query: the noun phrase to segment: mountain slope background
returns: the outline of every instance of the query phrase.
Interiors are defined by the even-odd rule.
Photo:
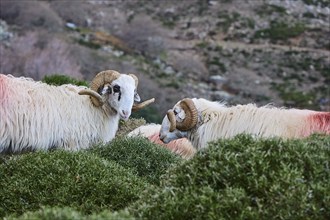
[[[151,0],[147,1],[87,1],[26,0],[22,1],[10,0],[0,0],[0,73],[18,76],[28,76],[41,81],[46,75],[63,74],[82,80],[90,81],[96,73],[106,69],[112,69],[125,73],[134,73],[140,78],[138,91],[143,99],[155,97],[156,101],[152,106],[160,118],[182,97],[200,97],[235,104],[254,103],[262,105],[271,103],[276,106],[294,107],[330,111],[330,2],[325,0],[304,0],[294,1],[230,0],[208,1],[203,0],[175,1],[170,0],[162,1]]]

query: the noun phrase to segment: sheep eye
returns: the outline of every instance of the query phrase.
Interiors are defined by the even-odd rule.
[[[120,86],[116,85],[113,87],[114,94],[115,93],[119,93],[120,91]]]

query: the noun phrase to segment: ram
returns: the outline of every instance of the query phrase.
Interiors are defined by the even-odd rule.
[[[195,149],[187,138],[179,138],[170,142],[171,143],[165,144],[160,140],[159,136],[161,125],[157,124],[147,124],[139,127],[130,132],[128,135],[130,137],[140,136],[148,138],[152,143],[158,144],[170,150],[171,152],[181,156],[182,158],[187,159],[191,158],[196,152],[196,149]]]
[[[154,98],[141,103],[134,103],[134,101],[139,102],[140,98],[137,92],[138,78],[133,74],[121,74],[113,70],[108,70],[98,73],[92,81],[90,88],[68,84],[69,85],[54,86],[50,85],[24,77],[16,77],[0,74],[0,153],[11,153],[35,150],[45,150],[55,148],[61,148],[71,150],[75,150],[87,148],[94,144],[105,143],[112,140],[115,136],[120,118],[127,121],[132,111],[140,109],[154,101]]]
[[[249,134],[253,136],[266,138],[273,137],[280,137],[285,139],[292,138],[301,138],[306,137],[314,133],[330,134],[330,112],[320,112],[308,110],[288,109],[269,106],[258,107],[254,104],[240,105],[229,107],[217,102],[212,102],[205,99],[199,99],[195,98],[191,99],[187,98],[180,101],[171,109],[167,113],[163,120],[160,133],[160,138],[165,144],[178,138],[187,137],[196,149],[205,148],[208,142],[216,140],[220,138],[230,138],[240,134]]]

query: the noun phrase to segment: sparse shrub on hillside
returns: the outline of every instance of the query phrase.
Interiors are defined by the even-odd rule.
[[[12,216],[6,217],[7,220],[63,220],[120,220],[134,220],[135,218],[130,215],[127,211],[113,212],[108,211],[108,210],[100,212],[100,213],[90,215],[86,215],[73,209],[68,207],[60,208],[44,208],[46,207],[34,212],[27,212],[22,215],[18,217]]]
[[[148,188],[148,184],[144,181],[136,176],[129,170],[112,161],[106,160],[86,152],[72,152],[57,150],[52,152],[36,152],[12,157],[4,162],[0,164],[0,217],[12,214],[19,215],[27,211],[33,211],[38,209],[43,206],[55,206],[60,207],[69,206],[85,214],[96,212],[106,209],[111,210],[118,210],[124,208],[130,203],[138,199],[140,192]]]
[[[313,91],[307,91],[309,92],[303,91],[298,91],[290,82],[286,81],[286,82],[279,84],[273,84],[272,88],[277,91],[278,91],[279,95],[283,100],[285,106],[294,106],[297,108],[305,108],[309,109],[320,110],[318,103],[317,104],[318,101],[316,97],[317,93]]]
[[[255,7],[255,11],[258,15],[263,16],[269,16],[274,13],[278,13],[278,14],[283,16],[283,15],[287,14],[287,12],[285,8],[277,5],[265,4],[263,4],[256,8]]]
[[[48,84],[53,85],[60,86],[58,85],[68,84],[72,84],[80,86],[88,86],[88,83],[85,81],[78,80],[73,78],[66,75],[56,74],[53,75],[45,76],[42,81]]]
[[[254,38],[267,38],[271,39],[272,42],[276,42],[278,40],[286,40],[293,37],[296,37],[303,33],[306,29],[305,25],[302,23],[297,23],[290,25],[284,22],[272,21],[271,20],[270,26],[269,28],[256,31]]]
[[[254,140],[251,136],[240,135],[230,140],[221,140],[211,143],[207,149],[198,153],[194,158],[172,169],[164,177],[159,190],[151,190],[143,195],[130,209],[131,213],[144,219],[153,219],[156,215],[158,219],[330,219],[330,181],[330,136],[317,136],[304,140],[298,140],[284,141],[280,139]]]
[[[145,138],[141,137],[127,138],[129,137],[115,138],[111,143],[105,146],[99,147],[95,147],[87,150],[107,160],[111,160],[115,161],[121,165],[132,170],[136,174],[141,177],[143,177],[149,182],[153,184],[159,184],[160,180],[160,176],[165,173],[166,170],[175,164],[176,164],[183,160],[178,156],[170,152],[169,150],[151,142]]]
[[[302,0],[305,4],[310,5],[325,7],[330,7],[330,2],[327,0]]]
[[[100,49],[101,47],[101,45],[97,43],[82,39],[80,39],[76,41],[77,43],[83,46],[90,47],[88,48],[95,49]]]

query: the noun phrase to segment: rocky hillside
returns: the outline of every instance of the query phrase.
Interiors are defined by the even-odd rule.
[[[246,0],[191,0],[187,1],[165,0],[126,1],[116,0],[109,1],[101,0],[69,1],[44,0],[0,0],[0,73],[29,76],[37,80],[42,79],[45,75],[64,74],[80,79],[89,80],[100,70],[110,69],[138,74],[140,81],[139,93],[143,99],[155,97],[157,102],[152,107],[162,115],[182,97],[202,97],[213,100],[225,101],[230,104],[255,102],[259,105],[272,103],[276,106],[294,107],[330,111],[330,4],[328,0]]]

